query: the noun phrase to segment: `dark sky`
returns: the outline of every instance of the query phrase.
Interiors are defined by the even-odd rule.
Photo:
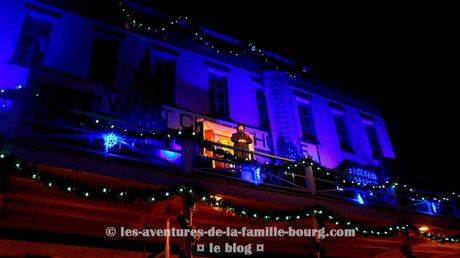
[[[171,10],[177,14],[186,14],[194,22],[240,39],[254,41],[258,46],[310,65],[314,74],[355,92],[373,99],[382,107],[400,169],[399,175],[407,180],[423,187],[442,190],[453,189],[460,190],[457,184],[459,143],[458,128],[454,124],[458,118],[458,105],[460,101],[455,91],[458,86],[459,62],[458,47],[460,47],[458,36],[460,22],[454,12],[455,7],[418,3],[414,5],[403,5],[386,1],[379,4],[341,4],[324,2],[320,5],[306,4],[301,1],[229,1],[193,1],[186,5],[180,1],[156,1],[154,5]]]

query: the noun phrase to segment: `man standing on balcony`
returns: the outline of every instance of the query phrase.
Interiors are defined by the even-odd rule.
[[[245,128],[243,124],[239,123],[237,126],[237,132],[232,135],[231,139],[234,144],[234,147],[242,150],[246,150],[249,151],[249,144],[253,143],[252,142],[252,139],[249,135],[245,133]],[[249,158],[249,152],[239,151],[235,150],[234,153],[235,156],[242,159]]]

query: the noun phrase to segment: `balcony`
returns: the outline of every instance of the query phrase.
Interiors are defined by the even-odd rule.
[[[132,115],[125,115],[131,110],[125,105],[130,100],[126,95],[107,91],[97,85],[84,80],[72,79],[73,83],[66,83],[69,79],[61,75],[41,70],[36,77],[32,71],[27,88],[4,91],[0,97],[0,101],[13,103],[0,113],[0,126],[3,137],[1,144],[2,150],[19,156],[29,163],[56,173],[93,182],[107,182],[122,186],[154,185],[158,187],[175,184],[197,183],[231,200],[246,204],[251,207],[297,209],[302,205],[317,205],[327,207],[347,214],[351,217],[381,226],[402,218],[411,220],[418,224],[429,222],[442,230],[459,224],[458,199],[441,199],[435,194],[395,183],[382,181],[364,168],[341,170],[325,168],[312,159],[294,160],[257,151],[240,150],[228,144],[207,139],[202,127],[188,128],[167,128],[158,115],[154,116],[151,112],[159,109],[153,105],[148,113],[149,118],[144,120]],[[53,210],[53,216],[62,213],[69,217],[90,218],[95,221],[103,219],[92,214],[101,208],[106,217],[120,216],[118,223],[127,222],[133,208],[137,217],[148,210],[138,203],[133,206],[120,205],[116,210],[110,205],[95,203],[87,205],[69,197],[50,201],[51,195],[43,189],[20,177],[14,177],[10,182],[12,188],[19,191],[9,193],[5,207],[16,212],[26,210],[32,214],[43,205],[53,203],[61,208]],[[233,217],[227,214],[216,222],[214,213],[216,208],[201,207],[203,218],[197,220],[197,224],[208,225],[211,221],[223,225]],[[248,160],[234,159],[234,151],[248,152]],[[388,241],[380,244],[399,248],[400,243]],[[291,242],[293,253],[301,252],[297,247],[299,243],[295,241]],[[162,223],[158,217],[152,224],[161,227]],[[172,209],[177,212],[182,209],[176,202]],[[87,233],[78,228],[71,228],[82,235]],[[362,247],[367,249],[370,244],[366,242]],[[19,206],[25,202],[30,208]],[[74,212],[61,212],[73,208]],[[85,212],[81,211],[76,207],[84,207]],[[166,210],[166,206],[161,206],[160,210]],[[94,227],[101,227],[94,221]],[[241,222],[231,222],[241,226]],[[286,219],[283,223],[292,223]],[[341,250],[335,250],[338,256]]]
[[[377,178],[370,182],[368,175],[324,168],[312,160],[307,162],[306,166],[300,166],[297,161],[256,151],[248,151],[249,160],[258,160],[257,164],[232,159],[232,153],[239,150],[229,145],[207,140],[181,139],[174,129],[167,128],[161,116],[152,113],[160,110],[155,105],[145,112],[137,110],[127,110],[129,96],[105,90],[102,85],[80,78],[69,77],[69,75],[42,67],[38,67],[31,71],[28,88],[3,92],[0,101],[15,104],[2,110],[0,124],[6,139],[37,147],[43,147],[57,151],[65,151],[79,155],[93,155],[108,160],[144,166],[153,169],[158,168],[179,171],[186,176],[191,173],[214,178],[218,177],[223,179],[267,189],[280,190],[308,196],[316,196],[363,205],[379,206],[412,211],[436,216],[459,217],[457,202],[430,198],[436,194],[406,187],[401,191]],[[416,202],[413,191],[428,198]],[[195,128],[193,134],[202,137],[206,136],[199,128]],[[182,128],[184,133],[193,128]],[[114,142],[108,147],[109,137]],[[147,117],[139,119],[139,114]],[[370,188],[378,184],[378,189]],[[138,109],[144,107],[133,105]]]

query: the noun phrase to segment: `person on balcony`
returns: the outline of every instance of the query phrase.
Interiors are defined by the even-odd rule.
[[[232,135],[231,140],[234,143],[234,147],[243,150],[249,151],[249,145],[253,142],[251,137],[247,134],[245,132],[245,126],[241,123],[239,123],[236,128],[237,128],[237,132]],[[234,155],[239,158],[245,159],[249,159],[249,152],[234,150]]]

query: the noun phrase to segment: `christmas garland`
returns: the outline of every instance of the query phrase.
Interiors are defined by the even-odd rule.
[[[153,130],[150,128],[135,127],[124,125],[123,121],[117,121],[111,118],[100,117],[96,118],[80,111],[70,111],[63,108],[57,108],[59,112],[65,113],[66,118],[71,119],[67,122],[75,121],[73,126],[82,128],[90,131],[115,133],[122,138],[129,138],[137,140],[155,140],[164,141],[167,143],[174,139],[191,140],[202,148],[209,150],[222,157],[222,159],[241,164],[252,164],[267,170],[276,170],[295,174],[301,172],[299,170],[310,166],[317,177],[324,177],[336,182],[337,188],[351,187],[362,190],[373,191],[391,188],[401,192],[411,197],[411,201],[419,200],[440,203],[444,203],[449,202],[453,199],[460,200],[460,193],[456,192],[452,192],[449,194],[428,194],[406,184],[402,184],[394,180],[388,180],[381,184],[369,184],[358,182],[348,177],[345,173],[341,173],[321,165],[310,157],[299,159],[289,163],[269,163],[267,162],[263,163],[256,160],[243,159],[232,154],[228,151],[215,145],[216,144],[203,138],[202,133],[193,131],[191,128],[179,129]],[[11,98],[15,98],[26,92],[23,88],[18,86],[17,89],[0,90],[0,97]],[[31,94],[37,98],[44,99],[38,92]]]
[[[0,176],[0,191],[6,189],[7,174],[13,174],[31,179],[48,187],[64,192],[70,193],[84,199],[89,199],[119,202],[157,202],[162,201],[178,196],[191,203],[195,203],[199,201],[207,204],[212,207],[221,209],[243,217],[268,221],[300,221],[314,216],[321,223],[328,221],[340,227],[348,229],[353,229],[358,233],[366,237],[374,237],[383,238],[390,237],[399,232],[407,233],[411,230],[424,238],[442,243],[447,243],[451,244],[460,242],[460,235],[446,236],[443,234],[435,234],[419,230],[418,226],[409,222],[400,222],[384,227],[377,228],[362,224],[341,216],[340,215],[321,206],[311,206],[300,209],[292,210],[258,210],[247,206],[237,205],[232,202],[218,198],[212,193],[202,186],[197,184],[192,184],[172,186],[165,187],[161,189],[145,188],[123,188],[104,185],[95,185],[54,174],[47,171],[39,169],[23,160],[10,154],[1,154],[0,159],[0,167],[3,172]]]
[[[310,166],[317,177],[324,177],[336,182],[337,188],[351,187],[362,190],[373,191],[391,188],[410,196],[410,201],[429,201],[437,203],[447,203],[454,199],[460,200],[460,193],[456,192],[452,192],[449,194],[441,194],[427,193],[419,190],[406,184],[402,184],[395,180],[387,180],[381,184],[371,184],[361,183],[349,178],[345,173],[341,173],[321,165],[310,157],[299,159],[289,163],[285,162],[281,163],[267,162],[263,163],[256,160],[245,159],[235,156],[228,151],[215,145],[215,143],[204,139],[201,133],[194,131],[190,128],[180,129],[153,130],[150,128],[135,127],[124,125],[123,121],[117,121],[111,118],[100,117],[95,118],[84,112],[78,111],[70,111],[63,108],[58,108],[57,111],[65,113],[66,118],[76,122],[72,126],[83,128],[90,131],[115,133],[122,138],[129,138],[137,140],[155,140],[164,141],[167,143],[174,139],[191,140],[200,147],[209,150],[222,157],[222,159],[241,164],[252,164],[267,170],[275,170],[282,171],[286,173],[299,173],[299,170]],[[15,89],[0,90],[0,97],[5,98],[15,98],[28,91],[19,86]],[[44,99],[38,92],[31,94],[37,98]]]
[[[237,57],[250,54],[259,57],[263,62],[272,64],[276,70],[287,70],[290,78],[296,78],[298,74],[304,74],[309,72],[308,66],[295,64],[291,62],[282,61],[273,57],[273,54],[259,48],[253,42],[243,43],[230,43],[217,39],[205,31],[201,27],[191,23],[188,17],[180,15],[169,20],[160,25],[159,25],[137,15],[135,9],[131,7],[122,0],[115,0],[116,4],[120,12],[130,29],[134,29],[138,32],[146,34],[155,34],[167,32],[176,26],[180,26],[187,29],[200,44],[212,51],[218,54],[225,54]]]

